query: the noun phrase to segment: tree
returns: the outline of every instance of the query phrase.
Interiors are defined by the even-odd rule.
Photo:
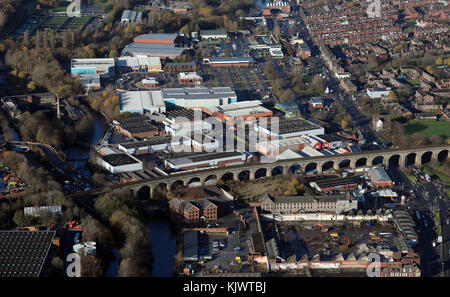
[[[396,95],[395,91],[390,91],[389,94],[389,98],[390,100],[397,101],[398,99],[397,95]]]
[[[19,226],[23,226],[26,225],[26,221],[25,216],[23,210],[17,210],[14,214],[13,220],[15,224]]]
[[[442,57],[440,56],[436,58],[435,63],[437,65],[442,65],[443,61]]]
[[[81,276],[84,277],[101,277],[103,274],[103,270],[101,260],[97,258],[93,255],[89,255],[81,257]]]
[[[442,144],[443,140],[441,136],[437,135],[432,135],[429,139],[430,143],[434,145]]]
[[[280,102],[291,102],[295,101],[295,93],[291,90],[293,89],[289,88],[283,91],[280,96]]]

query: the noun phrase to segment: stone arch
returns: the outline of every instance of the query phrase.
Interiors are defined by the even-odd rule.
[[[167,195],[168,188],[168,184],[166,183],[159,183],[152,188],[151,192],[152,196],[151,198],[155,200],[162,200],[166,199]]]
[[[340,170],[341,169],[350,169],[351,167],[351,160],[349,159],[342,159],[344,160],[340,160],[338,164]]]
[[[366,166],[368,165],[368,161],[367,157],[360,157],[362,158],[358,158],[355,163],[355,168],[367,167]]]
[[[439,162],[443,162],[444,161],[448,158],[449,150],[444,150],[440,151],[437,155],[437,159]]]
[[[407,154],[404,159],[404,164],[399,164],[402,166],[410,166],[415,164],[417,154],[413,152],[408,154]],[[415,165],[419,165],[421,164],[417,164]]]
[[[230,172],[227,172],[223,174],[221,178],[222,181],[229,181],[234,179],[234,173]]]
[[[175,190],[180,188],[184,188],[185,186],[185,181],[181,180],[176,180],[172,182],[170,186],[170,190]]]
[[[204,184],[207,185],[216,185],[218,180],[217,175],[212,174],[212,175],[207,176],[204,180]]]
[[[384,156],[377,156],[373,158],[371,164],[372,162],[372,166],[376,166],[383,165],[384,163]]]
[[[396,154],[391,155],[388,159],[388,166],[394,166],[396,167],[401,165],[401,159],[400,155]]]
[[[273,176],[282,175],[283,173],[284,167],[280,165],[281,166],[276,166],[271,169],[271,176]]]
[[[268,169],[266,168],[260,168],[256,170],[254,174],[255,179],[260,178],[266,177],[267,175],[267,173]]]
[[[145,185],[140,188],[139,189],[136,193],[136,198],[142,200],[148,200],[150,199],[151,191],[150,187]]]
[[[245,181],[250,179],[250,170],[244,170],[238,173],[240,174],[237,175],[237,179],[240,181],[244,181],[245,179]]]
[[[316,173],[318,172],[317,166],[318,168],[318,164],[314,162],[310,162],[312,163],[308,163],[305,167],[305,171],[304,169],[305,174],[309,174]]]
[[[429,151],[422,153],[421,157],[420,158],[420,164],[415,164],[417,165],[421,165],[427,163],[431,161],[433,157],[433,152]]]
[[[335,165],[334,161],[328,160],[330,161],[327,161],[323,163],[322,164],[321,169],[322,167],[322,172],[325,173],[330,172],[334,172],[335,168],[334,170],[334,163]]]
[[[192,177],[192,179],[191,177],[187,183],[187,187],[200,187],[202,185],[202,181],[201,181],[200,177]]]
[[[301,173],[302,168],[301,165],[297,164],[291,164],[288,168],[288,174],[297,174]]]

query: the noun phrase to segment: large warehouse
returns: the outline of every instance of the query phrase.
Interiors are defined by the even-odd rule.
[[[120,93],[119,92],[120,112],[127,112],[144,114],[145,112],[154,113],[156,112],[161,113],[166,111],[166,107],[163,99],[161,95],[161,91],[129,91]]]
[[[116,67],[118,71],[124,72],[128,72],[132,71],[137,72],[158,72],[162,71],[161,61],[159,57],[150,57],[143,55],[138,55],[134,57],[120,57],[116,59]]]
[[[95,58],[91,59],[71,59],[71,75],[79,74],[77,75],[86,74],[114,74],[115,62],[113,58]]]
[[[182,107],[195,108],[211,107],[225,105],[237,102],[237,94],[228,87],[218,87],[210,88],[202,87],[200,88],[172,88],[153,91],[133,91],[123,92],[119,94],[120,106],[120,112],[144,113],[147,112],[154,113],[156,112],[161,113],[166,111],[166,104],[178,106]]]
[[[162,89],[161,91],[163,99],[166,103],[183,107],[194,108],[198,108],[214,106],[219,106],[237,102],[237,96],[235,92],[229,87],[215,87],[211,88],[203,87],[197,88],[178,88]]]
[[[204,109],[205,112],[211,115],[217,116],[222,120],[233,120],[238,118],[245,119],[251,117],[255,119],[262,117],[269,117],[273,115],[272,111],[262,106],[262,102],[259,100],[255,100],[251,101],[245,101],[233,103],[227,105],[210,107]]]
[[[279,120],[279,127],[274,126],[273,129],[271,123],[268,123],[266,127],[258,125],[256,129],[258,129],[265,134],[269,136],[274,136],[278,135],[280,138],[284,138],[300,136],[306,135],[313,136],[317,135],[324,134],[324,128],[309,121],[299,118],[287,118]],[[279,131],[275,131],[277,127]]]
[[[173,59],[181,55],[188,48],[181,47],[177,47],[177,43],[179,38],[179,34],[161,34],[154,33],[150,34],[145,34],[137,36],[134,40],[134,42],[128,45],[124,48],[122,52],[122,56],[134,56],[143,55],[151,57],[169,58]]]

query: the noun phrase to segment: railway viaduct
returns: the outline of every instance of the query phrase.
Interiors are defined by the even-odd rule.
[[[129,189],[135,193],[145,188],[149,191],[150,195],[152,195],[156,187],[162,187],[168,190],[174,189],[177,186],[188,186],[193,183],[200,183],[204,185],[212,181],[220,179],[225,180],[252,180],[263,177],[269,177],[277,175],[286,175],[296,172],[309,172],[314,171],[320,173],[348,168],[353,169],[379,165],[405,167],[413,164],[420,165],[428,162],[432,160],[437,160],[442,161],[446,159],[450,148],[449,144],[434,146],[425,146],[420,148],[408,149],[396,149],[372,151],[344,154],[282,160],[271,163],[264,163],[256,162],[239,165],[204,169],[174,173],[167,176],[156,177],[151,179],[135,181],[105,188],[98,188],[85,192],[75,193],[71,197],[100,194],[117,189]]]

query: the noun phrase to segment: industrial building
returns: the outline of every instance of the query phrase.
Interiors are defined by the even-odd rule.
[[[154,136],[147,140],[134,142],[124,143],[119,144],[118,147],[121,151],[131,154],[136,155],[143,154],[165,150],[171,146],[172,138],[170,135],[162,135],[160,136]]]
[[[197,88],[178,88],[162,89],[161,94],[164,101],[169,104],[183,107],[192,108],[198,108],[214,106],[218,106],[225,105],[237,102],[237,96],[235,92],[229,87],[215,87],[211,88],[203,87],[199,87]]]
[[[201,40],[208,41],[220,39],[224,40],[228,38],[227,31],[224,29],[219,29],[215,30],[201,30],[200,33]]]
[[[177,47],[177,44],[180,37],[177,33],[173,34],[153,33],[151,34],[146,34],[140,35],[134,38],[134,42],[126,46],[123,50],[121,56],[136,56],[143,55],[151,57],[169,58],[173,59],[181,55],[188,48],[181,47]]]
[[[227,105],[208,107],[203,109],[205,113],[216,116],[222,120],[234,120],[238,118],[243,119],[252,118],[256,119],[262,117],[270,117],[274,114],[272,111],[262,106],[262,102],[258,100],[253,100],[251,101],[244,101],[233,103]]]
[[[71,74],[74,75],[91,74],[112,75],[114,74],[115,62],[113,58],[94,58],[90,59],[71,59]]]
[[[306,135],[310,135],[312,136],[317,135],[324,134],[324,128],[309,121],[299,118],[283,118],[279,120],[278,126],[277,128],[275,124],[272,128],[272,124],[270,121],[267,125],[267,128],[261,125],[257,125],[256,129],[265,134],[272,137],[277,135],[281,138],[286,138]],[[275,131],[277,129],[278,127],[278,131]],[[274,131],[272,131],[273,127]]]
[[[381,168],[377,168],[373,169],[369,169],[367,173],[371,180],[374,186],[387,187],[391,187],[392,185],[392,180],[387,173],[385,169]]]
[[[293,137],[289,138],[281,139],[271,141],[263,142],[257,142],[257,150],[260,154],[265,155],[275,154],[276,150],[280,154],[287,150],[290,150],[295,152],[303,150],[303,149],[310,144],[302,137]],[[297,154],[296,158],[300,158],[301,156]]]
[[[144,116],[135,116],[127,118],[112,120],[116,130],[121,133],[130,138],[134,137],[141,138],[152,137],[160,133],[159,127],[151,121],[148,117]]]
[[[234,151],[230,152],[226,152],[204,153],[197,153],[181,157],[168,159],[165,160],[165,166],[172,169],[177,170],[187,170],[205,167],[218,166],[228,166],[242,164],[247,161],[247,154],[241,152]]]
[[[161,72],[162,68],[161,61],[159,57],[150,57],[143,55],[138,55],[134,57],[118,57],[116,60],[116,67],[118,71],[123,72]]]
[[[344,191],[354,189],[356,189],[361,182],[360,176],[350,176],[352,177],[340,178],[326,178],[318,179],[314,181],[309,183],[309,186],[313,188],[318,191],[323,193],[331,191]]]
[[[41,276],[42,269],[47,258],[56,232],[54,231],[20,231],[14,230],[9,231],[3,230],[0,233],[0,278],[5,277],[20,277],[24,278],[31,277],[37,277]]]
[[[254,62],[253,58],[249,57],[213,57],[209,58],[204,58],[203,60],[203,64],[208,65],[212,67],[231,67],[235,66],[240,67],[247,67],[254,63]]]
[[[127,112],[144,114],[145,113],[154,113],[156,112],[161,113],[166,111],[166,106],[164,101],[162,97],[161,91],[128,91],[119,93],[120,113]]]
[[[272,197],[266,193],[260,200],[262,210],[276,214],[288,214],[314,212],[331,212],[339,214],[343,212],[347,212],[358,208],[358,201],[344,196],[288,196]]]
[[[112,149],[110,148],[108,153],[104,155],[98,154],[97,157],[97,163],[103,168],[113,174],[118,174],[118,173],[134,171],[143,170],[143,163],[138,159],[129,154],[123,152],[117,149]]]
[[[132,22],[140,22],[142,19],[142,12],[128,10],[124,10],[121,17],[121,22],[122,24],[126,24]]]

